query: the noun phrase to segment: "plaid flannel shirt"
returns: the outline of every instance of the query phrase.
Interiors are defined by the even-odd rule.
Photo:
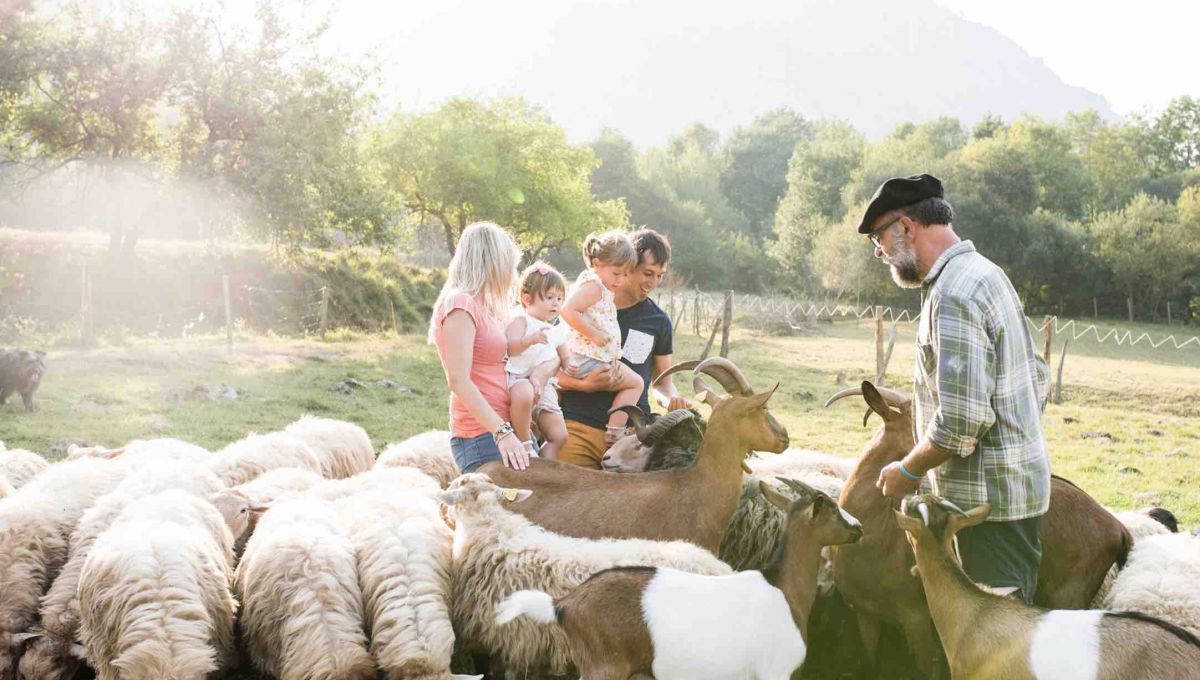
[[[915,436],[927,438],[939,448],[954,455],[932,472],[933,491],[966,509],[988,502],[992,505],[988,521],[1011,521],[1045,514],[1049,504],[1050,467],[1040,416],[1049,390],[1049,367],[1038,353],[1018,297],[1004,271],[976,251],[971,241],[963,241],[942,253],[922,282],[922,310],[918,325],[915,382]]]

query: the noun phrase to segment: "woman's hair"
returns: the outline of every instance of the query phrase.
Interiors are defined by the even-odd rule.
[[[598,234],[594,233],[590,234],[585,238],[582,248],[582,254],[586,265],[590,268],[593,259],[599,260],[602,264],[613,265],[632,265],[636,263],[637,254],[628,236],[625,232],[617,230],[612,230]]]
[[[544,298],[552,292],[557,290],[566,293],[566,283],[563,275],[551,266],[543,262],[539,261],[526,268],[522,274],[519,285],[519,293],[523,295],[528,294],[535,299]]]
[[[434,306],[427,339],[430,343],[434,342],[437,318],[440,309],[444,301],[461,293],[468,293],[477,297],[486,310],[497,320],[504,321],[513,303],[514,289],[517,276],[516,268],[521,256],[520,250],[511,236],[502,228],[492,222],[477,222],[467,227],[462,233],[448,268],[447,278]]]

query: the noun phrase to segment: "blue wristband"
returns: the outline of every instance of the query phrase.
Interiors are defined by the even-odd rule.
[[[909,479],[913,481],[920,481],[921,477],[910,472],[901,462],[899,465],[899,469],[901,473]]]

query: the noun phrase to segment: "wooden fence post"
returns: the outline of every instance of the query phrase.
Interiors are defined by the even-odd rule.
[[[693,317],[694,333],[698,338],[702,338],[702,329],[700,311],[700,292],[698,287],[695,292],[693,306]]]
[[[79,337],[81,343],[85,343],[91,340],[92,311],[91,308],[90,279],[86,262],[83,263],[81,274],[81,297],[80,299],[81,311]]]
[[[230,276],[225,273],[222,277],[226,332],[227,346],[228,351],[232,354],[233,348],[233,339],[232,316],[230,289]]]
[[[728,289],[725,293],[724,308],[724,312],[722,324],[722,336],[720,357],[728,357],[729,347],[729,339],[732,321],[733,311],[733,291]]]
[[[328,300],[329,302],[328,288],[324,285],[321,289],[320,312],[320,335],[322,340],[324,340],[326,335],[328,316]]]
[[[718,320],[713,324],[711,333],[700,358],[701,361],[707,358],[710,352],[718,331],[721,326],[720,320]]]
[[[1058,367],[1056,384],[1055,389],[1054,404],[1062,404],[1062,391],[1063,369],[1065,361],[1065,357],[1070,340],[1070,337],[1066,337],[1061,353]]]
[[[1167,306],[1167,313],[1168,325],[1172,325],[1172,316],[1171,301],[1168,300],[1166,304]]]
[[[883,316],[883,306],[877,304],[874,309],[875,325],[876,368],[875,373],[878,381],[880,380],[884,371],[885,360]]]
[[[1044,348],[1043,357],[1049,367],[1051,360],[1051,353],[1054,331],[1053,317],[1047,314],[1044,318],[1045,324],[1044,329]]]
[[[390,315],[392,327],[394,335],[399,336],[398,325],[394,305],[394,301],[389,297],[389,301]]]
[[[1130,323],[1134,323],[1134,311],[1133,298],[1131,293],[1127,298],[1128,317]]]
[[[1093,307],[1094,319],[1098,321],[1098,302],[1096,297],[1093,297]]]

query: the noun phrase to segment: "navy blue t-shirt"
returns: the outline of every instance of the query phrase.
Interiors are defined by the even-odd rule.
[[[641,376],[644,386],[638,406],[649,413],[648,393],[654,366],[654,356],[673,355],[673,329],[669,316],[652,300],[648,298],[641,302],[617,312],[622,344],[622,360]],[[602,429],[606,426],[608,419],[607,411],[611,408],[614,397],[613,392],[594,392],[562,391],[561,406],[565,419]]]

